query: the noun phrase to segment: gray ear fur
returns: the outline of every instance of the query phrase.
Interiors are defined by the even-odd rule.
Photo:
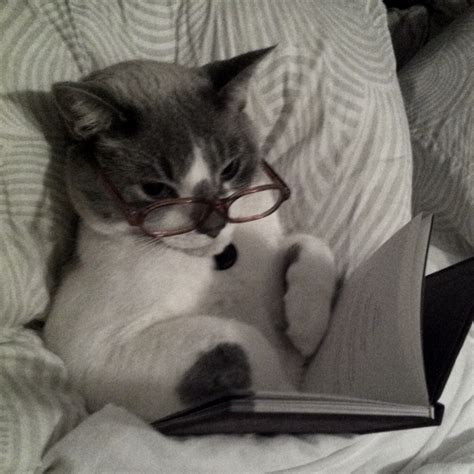
[[[110,128],[116,119],[124,119],[123,115],[107,96],[105,92],[97,85],[93,83],[81,82],[61,82],[53,85],[52,92],[55,102],[65,122],[73,136],[80,140],[86,140],[97,134]]]
[[[240,111],[245,107],[247,93],[248,83],[256,67],[262,59],[276,47],[276,45],[267,48],[256,50],[231,58],[227,60],[217,61],[202,66],[202,70],[210,79],[215,90],[227,105],[236,106]]]

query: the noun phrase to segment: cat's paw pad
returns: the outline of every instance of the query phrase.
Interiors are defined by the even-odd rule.
[[[178,395],[183,403],[188,404],[193,404],[207,399],[215,395],[236,389],[248,389],[251,385],[251,368],[247,356],[241,346],[237,344],[227,343],[221,343],[211,350],[200,355],[196,362],[187,370],[177,388]]]

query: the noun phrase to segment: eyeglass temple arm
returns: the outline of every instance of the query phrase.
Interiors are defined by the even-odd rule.
[[[285,199],[289,198],[291,194],[291,190],[285,182],[279,175],[269,164],[266,160],[262,159],[262,162],[264,169],[270,177],[280,185],[282,189]]]
[[[99,176],[103,183],[108,189],[117,202],[124,213],[130,225],[137,225],[137,211],[129,206],[123,198],[115,186],[108,178],[105,172],[100,167],[98,171]]]

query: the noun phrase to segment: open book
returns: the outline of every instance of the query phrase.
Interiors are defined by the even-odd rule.
[[[432,222],[432,216],[420,214],[385,243],[347,278],[340,292],[327,334],[307,370],[303,391],[291,393],[281,392],[239,392],[231,393],[156,421],[152,426],[165,433],[174,434],[247,433],[362,433],[436,425],[441,423],[444,408],[438,401],[472,321],[474,312],[474,257],[425,278],[424,273]]]

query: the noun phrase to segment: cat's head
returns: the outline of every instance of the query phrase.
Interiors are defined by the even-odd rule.
[[[244,111],[248,82],[256,65],[273,47],[194,68],[146,60],[139,60],[120,63],[95,72],[77,82],[64,82],[53,85],[53,95],[61,115],[69,131],[73,145],[66,169],[68,190],[74,205],[84,222],[99,232],[117,236],[130,235],[146,238],[139,228],[130,226],[116,200],[100,177],[103,172],[126,202],[139,210],[161,198],[190,197],[209,199],[224,197],[251,184],[258,172],[260,159],[251,123]],[[226,224],[215,212],[198,229],[190,233],[164,238],[157,243],[190,252],[213,252],[229,243],[232,224]]]

